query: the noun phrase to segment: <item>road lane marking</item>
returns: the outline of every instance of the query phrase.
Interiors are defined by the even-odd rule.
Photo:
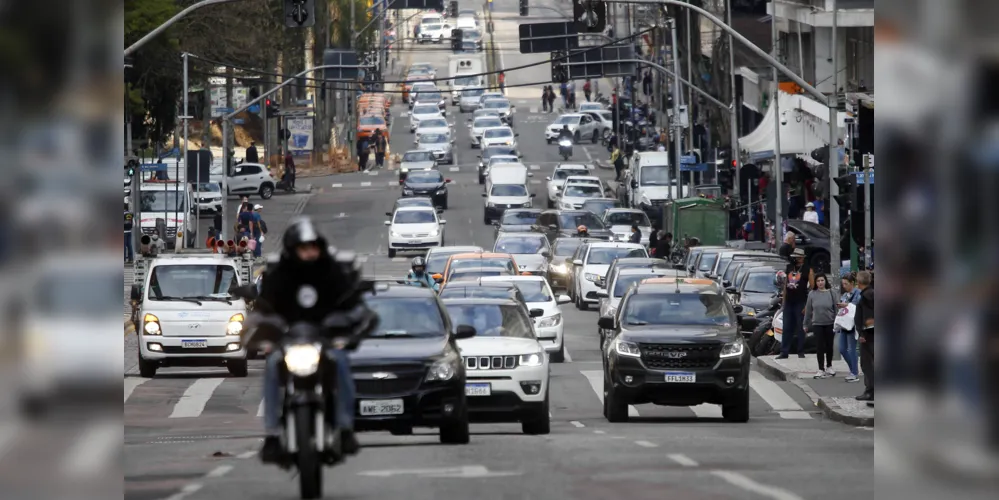
[[[221,477],[231,471],[234,467],[231,465],[221,465],[206,474],[205,478],[216,478]]]
[[[531,165],[530,164],[529,169],[533,171],[537,171],[541,169],[542,168],[538,165]]]
[[[570,424],[578,428],[582,428],[586,426],[582,423],[578,421],[570,421]]]
[[[66,454],[62,464],[62,473],[68,476],[77,478],[92,477],[102,472],[113,460],[124,444],[121,423],[106,422],[89,427]]]
[[[192,483],[184,486],[181,491],[164,499],[165,500],[182,500],[195,493],[200,490],[203,486],[198,483]]]
[[[360,183],[361,187],[369,187],[373,184],[370,182],[362,182]]]
[[[226,379],[222,378],[203,378],[197,380],[187,388],[175,406],[169,418],[189,418],[198,417],[203,411],[205,406],[215,390]]]
[[[145,378],[130,377],[124,379],[124,398],[123,402],[127,402],[129,398],[136,388],[151,379]]]
[[[336,183],[331,185],[332,188],[342,188],[343,186],[343,184],[341,183]]]
[[[563,340],[564,360],[565,363],[571,363],[572,361],[568,348],[564,346],[564,340]]]
[[[606,432],[602,430],[594,430],[594,433],[597,434],[606,434]]]
[[[777,411],[780,417],[786,419],[812,419],[811,415],[805,412],[803,408],[795,401],[773,381],[769,380],[760,373],[755,371],[750,371],[750,383],[751,387],[759,396],[763,398],[772,409]]]
[[[720,405],[703,403],[705,404],[702,404],[689,407],[698,418],[721,418],[723,417]]]
[[[687,467],[696,467],[700,464],[697,462],[683,454],[670,454],[666,457],[682,466]]]
[[[242,459],[248,459],[253,457],[257,455],[258,452],[255,450],[251,450],[240,454],[235,458]]]
[[[394,262],[406,262],[409,260],[405,257],[395,257],[391,259],[393,263]]]
[[[258,417],[262,417],[264,416],[265,408],[265,400],[262,399],[258,405],[258,409],[256,415]]]
[[[589,162],[592,162],[593,160],[591,154],[587,148],[583,147],[582,149]]]
[[[449,171],[452,172],[458,172],[460,169],[460,167],[454,166],[453,167],[449,167]]]
[[[641,440],[639,441],[635,441],[635,445],[636,444],[642,447],[649,448],[655,448],[659,446],[655,444],[648,441]]]
[[[761,484],[742,474],[730,471],[714,470],[711,474],[722,479],[731,484],[744,490],[775,500],[803,500],[802,497],[781,488]]]
[[[603,402],[603,392],[602,388],[603,382],[603,371],[581,371],[580,373],[586,377],[592,389],[602,404]],[[628,417],[638,417],[639,415],[637,409],[632,405],[628,405]]]

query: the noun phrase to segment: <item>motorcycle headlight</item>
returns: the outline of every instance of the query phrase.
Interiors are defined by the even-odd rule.
[[[233,336],[235,335],[239,335],[242,329],[244,318],[243,314],[238,313],[231,316],[227,325],[226,330],[227,335]]]
[[[317,371],[320,358],[320,344],[301,344],[299,345],[292,345],[285,348],[284,362],[289,372],[296,376],[305,377],[313,375]]]
[[[630,342],[618,340],[614,344],[616,352],[620,355],[632,357],[640,357],[640,351],[637,344]]]
[[[442,358],[434,362],[431,366],[425,379],[427,382],[436,381],[447,381],[453,378],[458,370],[458,362],[459,358],[456,353],[450,352]]]
[[[558,326],[561,322],[561,313],[556,314],[548,317],[541,318],[537,325],[538,328],[546,328]]]
[[[559,145],[563,147],[570,147],[572,144],[572,142],[567,139],[563,139],[563,140],[559,142]]]
[[[531,367],[540,366],[543,364],[544,356],[542,352],[538,352],[529,354],[521,355],[519,361],[521,366],[529,366]]]
[[[738,357],[742,355],[744,351],[744,343],[741,341],[735,341],[737,342],[728,343],[723,346],[720,356],[722,358],[727,358]]]
[[[589,273],[584,273],[584,278],[588,281],[595,282],[598,280],[599,276],[595,274]]]
[[[145,314],[143,320],[144,325],[143,330],[146,335],[162,335],[161,326],[158,319],[155,315],[149,314]]]

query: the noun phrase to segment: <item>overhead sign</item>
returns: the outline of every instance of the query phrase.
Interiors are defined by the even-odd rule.
[[[681,163],[680,171],[697,172],[707,172],[709,168],[709,163],[697,163],[693,164]]]
[[[636,64],[631,62],[617,62],[623,60],[635,60],[633,45],[625,46],[610,46],[599,49],[579,49],[571,51],[564,65],[568,73],[568,79],[573,80],[592,78],[622,76],[630,76],[636,74]]]
[[[551,23],[543,23],[523,24],[519,25],[520,53],[542,53],[567,50],[579,48],[578,30],[575,24],[567,22],[555,22]]]
[[[162,171],[166,171],[167,165],[163,163],[150,163],[146,164],[140,164],[140,172],[149,172]]]
[[[858,171],[854,173],[856,177],[857,185],[861,185],[865,184],[865,177],[863,171]],[[875,170],[871,169],[867,177],[872,185],[874,184],[874,171]]]
[[[693,165],[697,163],[697,159],[696,155],[682,155],[680,161],[681,165]]]
[[[259,113],[260,111],[260,106],[259,104],[255,104],[253,105],[252,105],[247,108],[247,112],[252,113]]]

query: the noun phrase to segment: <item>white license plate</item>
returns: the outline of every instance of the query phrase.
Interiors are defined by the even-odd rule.
[[[466,396],[491,396],[491,385],[487,383],[473,383],[471,384],[466,384],[465,388]]]
[[[688,372],[665,372],[665,382],[670,383],[696,383],[696,374]]]
[[[392,415],[399,415],[404,413],[404,403],[403,399],[392,399],[388,400],[362,400],[360,403],[360,415],[365,416]]]
[[[182,348],[207,348],[208,346],[207,340],[182,340]]]

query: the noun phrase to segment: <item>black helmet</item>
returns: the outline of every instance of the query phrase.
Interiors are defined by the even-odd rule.
[[[285,255],[291,257],[295,256],[295,248],[303,244],[312,243],[317,244],[324,253],[328,251],[326,241],[318,232],[310,218],[306,217],[300,217],[291,223],[284,234],[282,243],[283,247],[283,251]]]
[[[412,259],[411,264],[411,268],[415,270],[418,267],[422,267],[425,271],[426,267],[426,264],[425,259],[421,256],[417,256]]]

